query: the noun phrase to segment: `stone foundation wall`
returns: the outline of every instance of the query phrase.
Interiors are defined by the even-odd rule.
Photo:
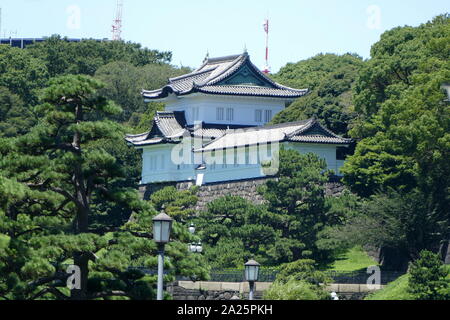
[[[256,204],[261,204],[265,201],[262,195],[257,192],[259,186],[265,184],[268,180],[274,178],[260,178],[256,179],[252,179],[236,181],[221,182],[203,185],[199,189],[197,194],[198,198],[198,202],[196,207],[196,211],[200,211],[204,210],[209,202],[226,195],[232,195],[239,196]],[[166,183],[158,183],[145,185],[141,185],[139,189],[142,198],[147,200],[152,193],[167,186],[173,186],[180,190],[186,190],[195,185],[194,182],[170,182]],[[345,187],[343,185],[338,179],[335,178],[326,184],[326,196],[339,196],[343,191]]]
[[[247,300],[249,293],[249,286],[247,282],[221,282],[201,281],[197,282],[185,281],[178,281],[168,285],[167,290],[172,296],[174,300]],[[358,284],[331,284],[325,289],[329,292],[336,292],[341,300],[361,300],[372,292],[386,287],[381,285],[379,288],[370,288],[366,285]],[[264,293],[270,286],[271,282],[257,282],[254,297],[255,300],[262,300]]]
[[[179,281],[181,282],[176,282],[167,287],[167,291],[171,294],[174,300],[248,300],[249,292],[248,287],[248,283],[238,283],[216,282],[197,282]],[[270,285],[270,283],[257,283],[254,295],[254,300],[261,300],[263,297],[263,293]]]

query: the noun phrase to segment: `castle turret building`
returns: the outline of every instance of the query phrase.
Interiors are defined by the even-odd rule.
[[[278,151],[281,145],[297,150],[302,153],[312,152],[325,159],[329,168],[339,175],[343,160],[337,156],[341,147],[348,147],[352,140],[340,137],[321,125],[315,118],[297,122],[272,125],[266,125],[292,101],[307,94],[308,89],[294,89],[278,84],[263,73],[250,61],[250,56],[246,52],[242,54],[217,58],[207,58],[200,67],[191,73],[178,77],[169,79],[168,84],[157,90],[141,92],[146,101],[157,101],[166,103],[165,111],[157,112],[149,131],[138,135],[127,135],[126,140],[135,147],[143,150],[142,184],[149,184],[161,182],[193,182],[199,185],[220,182],[259,178],[276,174],[278,165]]]

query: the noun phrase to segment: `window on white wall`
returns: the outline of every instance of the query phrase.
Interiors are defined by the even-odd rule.
[[[245,146],[245,164],[248,165],[250,164],[250,148],[249,146]]]
[[[199,109],[198,107],[194,107],[192,110],[192,117],[194,121],[200,120],[199,119]]]
[[[271,121],[272,117],[272,110],[265,110],[265,122],[267,122]]]
[[[157,168],[157,157],[158,156],[154,155],[150,157],[150,170],[156,170]]]
[[[255,122],[262,122],[262,110],[255,110]]]
[[[161,155],[161,164],[160,168],[164,170],[165,168],[165,155]]]
[[[227,168],[227,158],[226,151],[227,150],[223,149],[223,155],[222,168]]]
[[[231,121],[235,120],[234,119],[234,109],[232,108],[227,108],[226,116],[226,120]]]
[[[224,120],[224,108],[217,108],[216,111],[216,120]]]
[[[270,142],[268,143],[267,144],[267,156],[270,160],[272,157],[272,146]]]
[[[215,162],[216,152],[214,149],[211,153],[211,159],[214,159],[214,160],[209,166],[209,167],[211,170],[215,170],[216,168],[216,160]]]

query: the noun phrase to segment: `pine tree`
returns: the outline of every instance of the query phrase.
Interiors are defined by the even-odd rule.
[[[65,298],[76,299],[90,299],[120,296],[136,299],[152,298],[155,277],[145,275],[138,267],[152,268],[156,263],[156,246],[152,239],[152,218],[157,212],[151,205],[139,199],[136,190],[125,187],[126,174],[114,156],[103,147],[112,142],[119,145],[124,143],[122,127],[106,118],[120,112],[120,108],[98,95],[96,91],[103,87],[102,83],[90,77],[69,75],[52,79],[48,88],[43,91],[41,98],[42,104],[35,109],[42,119],[28,134],[16,138],[0,140],[0,179],[5,182],[0,189],[1,216],[0,223],[0,295],[9,299]],[[196,258],[191,260],[187,250],[189,234],[185,227],[175,222],[172,243],[167,246],[167,266],[171,275],[183,273],[201,278],[207,277],[207,268]],[[71,288],[70,295],[65,285],[68,275],[65,271],[68,263],[80,267],[80,288]]]

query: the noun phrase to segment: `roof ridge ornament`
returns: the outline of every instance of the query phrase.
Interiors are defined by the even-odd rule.
[[[206,55],[203,61],[203,63],[206,63],[209,59],[209,50],[207,50]]]

